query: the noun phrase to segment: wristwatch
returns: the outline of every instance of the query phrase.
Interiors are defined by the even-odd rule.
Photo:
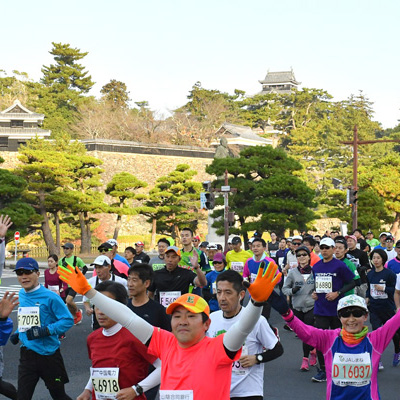
[[[257,364],[259,364],[263,362],[263,358],[262,354],[257,354],[256,356],[256,360]]]
[[[138,383],[137,385],[133,385],[133,387],[138,396],[142,395],[143,393],[143,389]]]

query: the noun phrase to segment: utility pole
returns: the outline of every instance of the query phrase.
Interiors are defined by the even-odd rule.
[[[358,224],[358,206],[357,202],[358,194],[358,145],[381,143],[390,142],[400,142],[400,139],[390,139],[368,140],[362,141],[358,140],[358,131],[356,124],[353,131],[353,141],[342,141],[339,143],[351,145],[353,148],[353,181],[351,190],[355,193],[355,197],[352,209],[352,229],[353,231],[357,228]]]

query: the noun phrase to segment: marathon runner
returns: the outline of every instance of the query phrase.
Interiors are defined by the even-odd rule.
[[[396,257],[389,261],[385,266],[389,269],[392,270],[397,276],[400,272],[400,241],[399,239],[396,243],[395,249],[396,253]]]
[[[84,390],[76,400],[105,399],[147,399],[143,392],[158,384],[160,379],[161,363],[155,357],[148,354],[146,346],[137,339],[125,328],[102,312],[99,308],[95,307],[96,318],[101,328],[91,333],[87,339],[89,357],[92,363],[89,380]],[[100,282],[96,287],[98,292],[124,305],[127,305],[127,293],[125,288],[122,284],[111,281]],[[152,372],[152,376],[147,376],[147,371],[153,362],[159,369]]]
[[[154,271],[156,271],[164,268],[165,264],[165,253],[166,249],[170,246],[169,241],[165,238],[161,238],[160,240],[159,238],[157,245],[158,251],[158,255],[155,257],[151,258],[149,263],[152,267]]]
[[[206,286],[207,283],[206,278],[198,263],[199,258],[197,253],[190,257],[189,262],[198,274],[189,269],[183,268],[178,265],[181,260],[181,250],[175,246],[169,246],[165,253],[165,260],[166,264],[164,268],[154,272],[154,276],[153,281],[149,287],[149,297],[159,302],[165,307],[174,301],[183,294],[189,292],[190,284],[199,287]]]
[[[129,269],[130,265],[126,258],[118,254],[118,243],[116,239],[110,239],[106,241],[112,246],[111,256],[108,258],[124,263]]]
[[[140,241],[139,241],[135,243],[136,254],[134,258],[134,262],[137,263],[149,263],[150,259],[150,257],[143,251],[144,249],[144,242]]]
[[[160,398],[162,400],[180,395],[189,400],[200,400],[209,399],[228,400],[230,396],[230,389],[232,362],[238,360],[241,355],[241,347],[247,336],[253,329],[261,314],[261,306],[268,297],[280,278],[281,274],[276,275],[277,266],[271,263],[264,273],[264,265],[261,264],[257,278],[248,288],[251,295],[251,300],[237,323],[232,326],[227,333],[214,338],[205,337],[210,324],[208,304],[200,297],[189,293],[182,296],[168,306],[167,313],[172,315],[172,333],[152,326],[135,314],[125,306],[103,295],[92,288],[79,270],[70,266],[59,268],[59,273],[63,280],[70,284],[75,290],[91,299],[92,302],[108,316],[125,327],[143,343],[149,347],[149,353],[161,359],[162,364]]]
[[[15,272],[22,288],[19,292],[18,323],[18,330],[11,336],[10,340],[14,345],[21,341],[19,366],[18,367],[18,392],[17,399],[22,400],[31,400],[39,378],[43,379],[52,398],[56,400],[72,400],[66,393],[64,385],[69,381],[60,350],[59,336],[64,333],[73,326],[74,322],[71,314],[62,300],[58,295],[40,285],[39,280],[40,271],[37,261],[32,258],[22,258],[16,263]],[[74,268],[80,271],[79,267]]]
[[[253,256],[247,251],[242,249],[242,242],[241,237],[237,236],[232,238],[232,247],[233,249],[229,251],[226,255],[227,269],[231,269],[243,275],[244,266],[247,260]]]
[[[340,321],[337,315],[337,305],[340,297],[355,286],[354,275],[343,262],[333,257],[335,249],[335,243],[333,239],[327,237],[321,240],[320,245],[321,253],[324,258],[313,266],[312,271],[314,276],[315,284],[315,292],[312,294],[315,301],[314,311],[315,321],[315,327],[323,329],[335,329],[340,327]],[[319,363],[318,373],[311,379],[315,382],[322,382],[326,381],[324,357],[322,351],[317,351],[317,355]]]
[[[296,333],[300,339],[310,345],[315,347],[324,354],[326,362],[327,390],[326,400],[366,399],[375,400],[380,400],[377,378],[379,362],[382,354],[390,342],[393,336],[400,327],[400,313],[397,314],[376,331],[368,332],[368,327],[364,325],[368,319],[368,309],[364,298],[356,295],[350,295],[340,299],[337,306],[337,314],[342,327],[332,330],[318,329],[305,324],[294,316],[293,311],[289,309],[286,300],[275,292],[271,292],[270,302],[273,308],[277,310]]]
[[[64,266],[69,265],[80,268],[85,275],[87,268],[83,260],[78,257],[73,255],[74,245],[68,242],[63,245],[62,247],[65,256],[59,260],[58,265]],[[74,319],[74,324],[77,325],[81,323],[82,319],[82,311],[79,309],[74,301],[76,294],[71,288],[68,288],[66,296],[66,303],[69,310]]]
[[[291,296],[292,302],[292,307],[294,315],[307,325],[314,326],[314,307],[315,301],[312,296],[315,286],[314,277],[312,273],[310,251],[307,246],[300,246],[295,250],[298,262],[298,267],[290,270],[281,291],[287,296]],[[316,353],[313,347],[303,342],[303,357],[300,369],[303,371],[309,371],[309,366],[314,366],[317,364]]]
[[[387,255],[385,251],[381,249],[377,249],[372,251],[370,256],[374,267],[367,275],[368,283],[367,297],[366,299],[370,313],[370,322],[374,331],[387,322],[391,318],[396,314],[396,307],[394,301],[394,296],[396,281],[396,276],[394,272],[384,267],[387,260]],[[400,331],[397,331],[393,337],[394,350],[393,361],[393,366],[397,366],[400,362]],[[381,360],[379,364],[379,370],[384,368]]]
[[[92,287],[96,287],[99,283],[107,281],[114,281],[122,284],[125,288],[128,293],[127,280],[115,275],[111,270],[111,262],[110,258],[104,255],[99,255],[93,262],[90,266],[93,266],[96,273],[97,274],[89,279],[89,283]],[[94,306],[90,304],[90,300],[83,296],[83,302],[85,309],[87,315],[92,317],[92,329],[95,330],[100,327],[96,318],[96,314],[94,312]]]
[[[283,354],[283,348],[268,323],[266,319],[261,317],[256,324],[243,343],[241,358],[232,364],[232,377],[230,395],[230,400],[262,400],[264,387],[264,363],[275,359],[279,357]],[[227,270],[218,275],[216,282],[218,303],[221,310],[216,312],[212,313],[210,326],[206,336],[212,337],[216,337],[230,330],[235,323],[240,320],[245,309],[241,304],[244,298],[246,292],[243,284],[243,279],[237,271]]]

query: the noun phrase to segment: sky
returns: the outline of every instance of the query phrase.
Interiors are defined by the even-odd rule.
[[[27,72],[34,81],[40,79],[42,66],[51,64],[54,60],[49,53],[53,42],[67,43],[89,53],[82,61],[96,83],[90,94],[99,96],[100,88],[114,78],[127,84],[132,102],[146,100],[161,116],[186,103],[190,89],[198,80],[206,89],[216,89],[233,94],[234,89],[240,89],[251,95],[261,91],[261,81],[269,71],[293,70],[302,87],[323,89],[334,96],[334,100],[343,100],[360,91],[374,103],[375,118],[385,129],[396,126],[400,117],[400,84],[397,73],[400,63],[398,19],[400,14],[400,2],[396,0],[330,0],[239,0],[73,0],[57,2],[53,0],[20,0],[16,2],[2,2],[0,32],[2,39],[0,46],[0,67],[10,75],[15,70]]]

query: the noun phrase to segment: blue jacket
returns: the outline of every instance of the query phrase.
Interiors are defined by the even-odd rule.
[[[50,336],[33,340],[28,340],[25,332],[19,333],[19,338],[23,346],[42,355],[50,355],[55,353],[60,346],[60,342],[58,336],[64,333],[74,325],[73,318],[60,296],[40,285],[39,289],[28,293],[22,288],[19,293],[19,307],[30,307],[39,306],[40,318],[41,326],[49,328]]]
[[[13,323],[11,319],[10,318],[6,318],[8,319],[4,321],[0,321],[0,346],[4,346],[6,343],[9,337],[12,332],[13,327]]]

